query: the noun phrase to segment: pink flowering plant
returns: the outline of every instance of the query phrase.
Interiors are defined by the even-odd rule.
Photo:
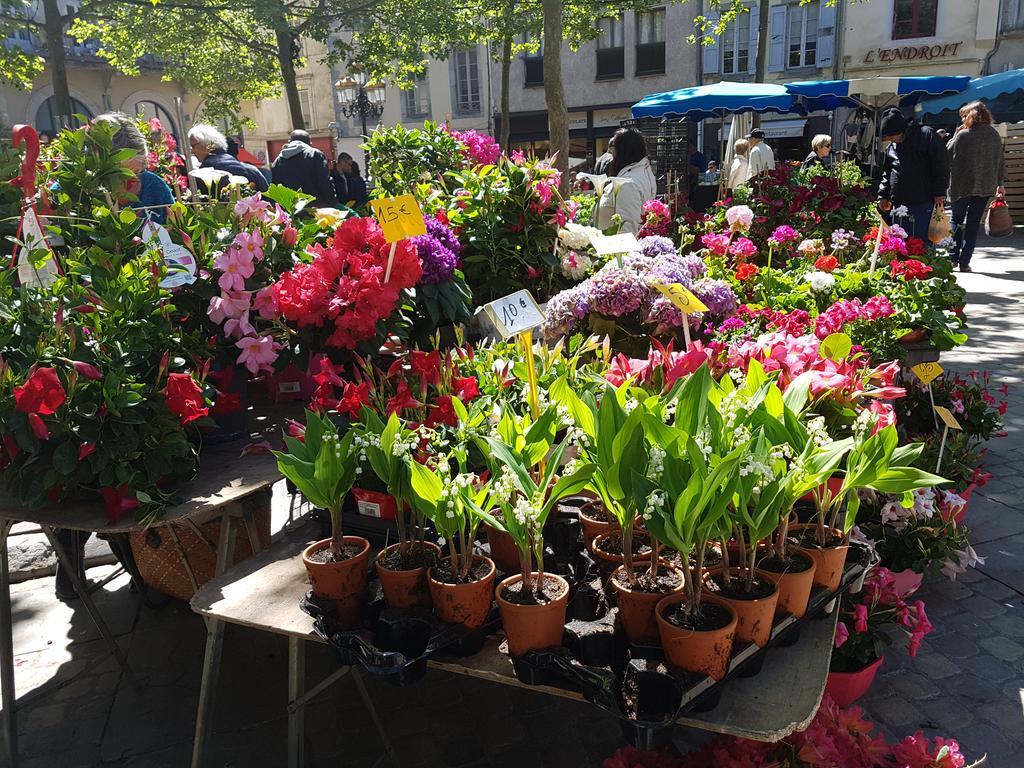
[[[899,415],[901,426],[908,435],[926,436],[940,431],[931,414],[931,397],[936,405],[948,408],[963,428],[963,433],[973,439],[985,441],[1002,434],[1003,420],[1008,407],[1009,386],[1006,382],[996,387],[987,371],[972,370],[966,376],[955,372],[947,372],[930,382],[931,396],[926,388],[914,374],[908,374],[907,390],[908,398],[900,404]]]
[[[891,645],[893,629],[907,638],[907,652],[913,659],[922,643],[922,639],[935,629],[927,617],[924,601],[918,600],[910,604],[905,595],[900,595],[891,571],[883,567],[876,567],[865,580],[863,591],[856,594],[845,593],[842,599],[830,669],[835,672],[856,672],[882,657],[887,646]]]

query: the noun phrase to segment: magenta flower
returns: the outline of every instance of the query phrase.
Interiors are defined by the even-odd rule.
[[[248,336],[243,338],[236,342],[235,346],[242,350],[238,358],[238,363],[243,364],[254,376],[261,371],[273,371],[272,366],[277,358],[281,345],[273,340],[271,336],[267,335],[262,337]]]
[[[782,245],[795,240],[801,237],[793,228],[787,225],[783,225],[776,228],[768,241],[775,245]]]
[[[702,236],[701,241],[702,245],[710,250],[715,254],[721,256],[726,256],[730,243],[729,235],[708,233]]]
[[[757,253],[757,247],[749,238],[741,237],[735,240],[729,249],[729,253],[744,259],[755,257]]]
[[[224,332],[227,337],[235,337],[252,336],[256,334],[256,330],[250,322],[249,317],[249,312],[245,312],[238,318],[234,318],[228,319],[224,326]]]
[[[253,257],[233,245],[217,256],[213,266],[223,272],[218,280],[218,284],[222,291],[243,291],[245,287],[245,279],[252,276],[254,270]]]
[[[862,604],[857,604],[854,609],[855,629],[858,632],[868,632],[868,609],[866,605]]]
[[[836,626],[834,641],[835,648],[840,648],[849,638],[849,632],[844,622],[839,621]]]
[[[239,232],[236,236],[233,244],[254,260],[258,261],[262,260],[264,255],[263,246],[263,237],[257,232]]]

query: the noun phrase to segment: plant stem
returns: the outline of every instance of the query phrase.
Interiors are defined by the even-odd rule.
[[[342,509],[340,505],[330,510],[332,525],[331,554],[335,561],[339,561],[343,559],[343,541],[342,518]]]
[[[650,584],[653,589],[657,579],[657,575],[659,558],[659,542],[652,537],[652,555],[651,566],[649,570],[649,578]]]
[[[628,580],[631,586],[635,586],[637,582],[634,570],[634,566],[632,548],[632,536],[633,532],[632,519],[628,524],[622,526],[622,539],[623,559]]]

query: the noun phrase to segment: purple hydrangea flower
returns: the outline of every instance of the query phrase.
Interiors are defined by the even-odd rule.
[[[706,266],[702,259],[695,255],[680,256],[676,255],[662,257],[653,265],[648,274],[651,282],[662,283],[678,283],[688,288],[696,280],[705,276]]]
[[[450,280],[459,263],[461,252],[461,245],[451,229],[442,222],[432,217],[425,217],[427,234],[411,238],[422,264],[422,274],[419,283],[423,285],[440,283]]]
[[[640,251],[644,256],[651,258],[676,253],[676,249],[670,238],[653,235],[639,239]]]
[[[561,292],[555,295],[548,301],[545,311],[545,322],[543,328],[545,338],[552,340],[569,333],[574,330],[580,320],[584,319],[589,311],[589,303],[584,284]]]
[[[708,308],[710,314],[720,317],[731,315],[736,310],[737,304],[735,295],[731,287],[724,281],[705,278],[697,281],[693,285],[692,289],[694,293]]]
[[[635,267],[639,266],[635,262],[625,264],[624,268],[620,269],[613,260],[582,285],[586,286],[590,308],[594,312],[614,317],[623,316],[639,309],[649,291],[642,276],[643,272]]]
[[[646,309],[644,313],[644,322],[656,325],[662,325],[670,327],[678,327],[682,325],[683,319],[682,312],[666,297],[660,294],[656,297],[653,297]]]

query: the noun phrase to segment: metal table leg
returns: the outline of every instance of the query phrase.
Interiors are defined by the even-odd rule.
[[[45,533],[61,565],[66,571],[73,584],[75,590],[91,617],[95,625],[106,642],[125,675],[133,687],[138,687],[137,682],[120,647],[100,613],[93,602],[86,585],[77,569],[61,545],[55,528],[51,526],[42,526]]]
[[[287,739],[288,749],[288,768],[304,768],[304,704],[294,705],[303,697],[305,686],[305,645],[303,640],[294,636],[288,636],[288,735]]]
[[[2,704],[4,747],[7,763],[12,768],[16,768],[18,753],[17,744],[16,697],[14,674],[13,634],[7,540],[13,521],[5,519],[0,521],[0,693],[2,693]]]
[[[351,672],[362,699],[366,707],[369,712],[383,744],[387,757],[394,768],[400,768],[400,764],[393,746],[388,736],[381,718],[366,688],[360,672],[358,668],[353,667]]]
[[[223,646],[224,626],[223,622],[215,619],[207,619],[207,636],[191,764],[192,768],[200,768],[206,746],[218,680]],[[218,544],[215,575],[220,576],[225,572],[234,553],[236,530],[232,522],[232,513],[226,509],[222,514]]]

